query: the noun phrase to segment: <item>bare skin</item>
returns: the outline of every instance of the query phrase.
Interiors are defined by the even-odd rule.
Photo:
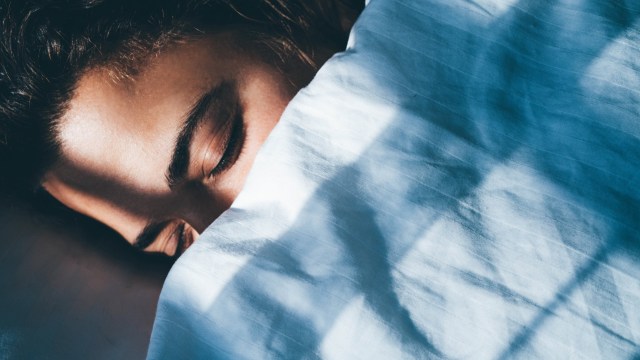
[[[58,135],[62,143],[60,159],[44,178],[43,186],[49,193],[74,210],[98,220],[117,231],[129,242],[147,251],[176,255],[185,250],[210,223],[229,207],[240,191],[258,150],[276,124],[284,109],[299,87],[290,82],[291,77],[249,52],[238,50],[237,41],[233,34],[224,32],[172,46],[150,60],[133,80],[115,82],[109,77],[107,69],[97,68],[89,71],[81,77],[69,107],[58,125]],[[191,119],[192,137],[184,144],[189,154],[188,159],[175,154],[178,139],[190,128],[185,124]],[[301,74],[301,79],[310,78],[311,74]]]

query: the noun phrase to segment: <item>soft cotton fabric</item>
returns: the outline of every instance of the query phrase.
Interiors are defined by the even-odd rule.
[[[333,57],[292,101],[260,153],[243,192],[235,202],[175,264],[163,287],[148,355],[152,359],[629,359],[640,356],[640,119],[640,3],[628,1],[372,0],[354,27],[347,50]]]

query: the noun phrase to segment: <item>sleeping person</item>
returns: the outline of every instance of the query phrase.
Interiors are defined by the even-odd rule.
[[[127,1],[111,0],[107,1],[5,1],[1,7],[3,23],[0,122],[3,154],[17,186],[43,189],[70,208],[110,226],[137,248],[172,255],[180,254],[238,195],[258,149],[278,120],[287,103],[333,53],[344,49],[347,34],[361,7],[358,1]]]
[[[342,2],[226,1],[126,2],[104,0],[64,7],[50,1],[35,7],[3,6],[2,131],[5,151],[14,155],[10,175],[32,181],[72,208],[106,223],[139,247],[172,255],[192,246],[176,260],[163,285],[148,353],[148,359],[629,359],[640,357],[640,128],[638,124],[640,97],[640,7],[625,1],[370,0],[345,38],[359,7]]]

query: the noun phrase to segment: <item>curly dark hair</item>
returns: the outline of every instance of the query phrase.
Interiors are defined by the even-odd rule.
[[[38,187],[42,177],[58,156],[59,147],[55,132],[56,123],[65,110],[80,76],[92,67],[106,67],[123,76],[136,71],[136,67],[151,54],[178,40],[232,26],[242,26],[251,29],[252,39],[271,51],[276,63],[284,64],[294,58],[312,67],[313,48],[319,44],[340,48],[346,40],[346,33],[341,25],[338,5],[357,12],[358,1],[339,1],[274,0],[1,0],[0,11],[2,34],[0,41],[0,165],[2,169],[0,180],[17,192],[28,194]]]

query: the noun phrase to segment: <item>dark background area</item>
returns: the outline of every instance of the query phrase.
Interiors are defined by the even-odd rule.
[[[116,234],[104,226],[73,213],[47,197],[42,197],[36,202],[27,202],[0,193],[0,359],[143,359],[146,354],[158,298],[165,277],[173,261],[167,257],[149,255],[137,252]]]

